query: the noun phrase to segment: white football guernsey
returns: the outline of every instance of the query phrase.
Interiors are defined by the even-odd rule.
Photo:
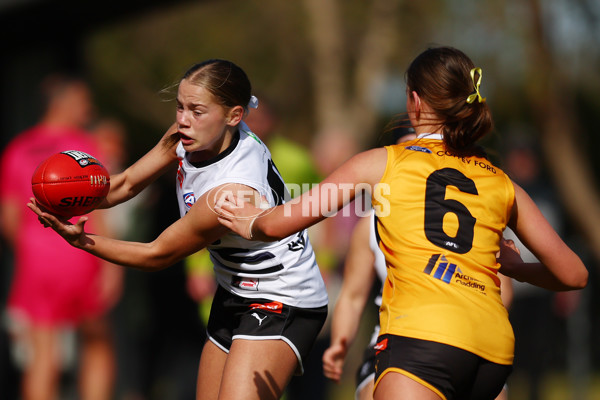
[[[228,233],[207,247],[213,264],[217,281],[220,285],[232,293],[247,298],[263,298],[298,307],[308,308],[321,307],[328,303],[326,288],[315,260],[315,255],[305,230],[276,242],[249,241],[234,233]],[[239,133],[227,149],[212,159],[199,163],[190,163],[181,143],[177,146],[177,154],[180,160],[177,175],[177,195],[181,217],[186,214],[197,200],[210,190],[229,183],[237,183],[249,186],[266,198],[271,206],[282,204],[288,195],[283,180],[272,161],[269,150],[255,134],[242,122],[239,127]]]

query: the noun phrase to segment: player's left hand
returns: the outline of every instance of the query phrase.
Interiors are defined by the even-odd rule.
[[[40,207],[34,198],[30,198],[30,200],[27,204],[27,207],[33,211],[37,215],[40,222],[46,228],[50,227],[61,236],[70,244],[75,247],[82,248],[85,242],[85,237],[84,226],[88,219],[87,217],[80,217],[76,224],[73,224],[66,219],[65,218],[56,216],[46,211]]]
[[[502,238],[500,242],[500,251],[496,254],[497,262],[501,264],[500,270],[499,271],[505,275],[511,277],[511,273],[512,269],[524,263],[520,255],[520,251],[516,245],[513,240],[507,239]]]

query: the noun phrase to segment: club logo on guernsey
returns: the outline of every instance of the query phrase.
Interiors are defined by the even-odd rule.
[[[193,192],[190,192],[183,194],[183,200],[188,210],[194,205],[195,201],[195,196]]]
[[[486,288],[485,284],[478,280],[466,274],[462,273],[461,269],[455,264],[449,262],[444,255],[438,254],[434,254],[430,258],[428,263],[423,272],[432,277],[448,284],[452,283],[454,277],[454,283],[473,289],[485,294]]]

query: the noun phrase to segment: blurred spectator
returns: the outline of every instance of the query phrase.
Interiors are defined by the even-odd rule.
[[[56,75],[45,78],[41,89],[45,102],[45,113],[38,124],[20,134],[9,143],[2,156],[0,174],[0,216],[2,232],[14,255],[14,269],[7,306],[8,329],[11,336],[11,353],[22,372],[21,398],[25,400],[58,398],[58,394],[67,390],[61,383],[61,374],[74,365],[78,365],[79,399],[111,399],[115,372],[113,345],[107,313],[117,302],[121,294],[122,274],[121,268],[102,261],[84,252],[78,251],[42,227],[35,216],[28,211],[25,205],[31,196],[31,177],[38,164],[50,155],[67,150],[82,150],[102,160],[103,156],[89,133],[83,130],[92,115],[91,95],[85,82],[75,77]],[[106,232],[102,212],[93,212],[89,218],[95,230]],[[78,361],[73,358],[74,349],[79,354]]]
[[[90,131],[96,140],[99,150],[103,155],[103,165],[108,169],[109,173],[114,174],[122,171],[128,162],[127,135],[126,128],[118,119],[105,117],[96,121],[90,126]]]
[[[552,369],[564,363],[564,355],[557,349],[565,349],[565,318],[575,310],[581,295],[581,291],[563,292],[553,292],[525,283],[514,281],[514,297],[509,316],[515,333],[515,351],[514,370],[508,382],[514,381],[515,390],[523,384],[527,399],[534,400],[543,399],[543,380]],[[505,169],[509,176],[527,192],[553,227],[562,237],[565,233],[564,227],[565,223],[563,212],[551,182],[545,177],[542,165],[535,147],[525,141],[519,141],[510,147],[505,157]],[[504,235],[508,239],[512,239],[520,250],[522,259],[526,262],[537,262],[536,258],[518,239],[511,230],[507,228]]]

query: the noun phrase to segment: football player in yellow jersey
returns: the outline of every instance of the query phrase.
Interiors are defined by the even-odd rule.
[[[375,399],[460,400],[492,400],[500,392],[512,368],[514,339],[506,308],[501,304],[499,272],[518,280],[556,291],[581,289],[587,285],[588,271],[580,259],[556,233],[526,192],[487,159],[476,142],[492,130],[491,111],[480,92],[482,73],[462,51],[448,47],[429,48],[414,59],[407,71],[407,114],[418,138],[408,143],[365,151],[351,158],[316,187],[284,205],[266,210],[257,208],[230,195],[215,206],[221,223],[248,239],[272,241],[301,230],[327,217],[365,190],[370,191],[378,220],[379,246],[386,258],[387,274],[380,311],[381,330],[377,345]],[[525,264],[516,252],[501,242],[503,231],[508,226],[541,262]]]

